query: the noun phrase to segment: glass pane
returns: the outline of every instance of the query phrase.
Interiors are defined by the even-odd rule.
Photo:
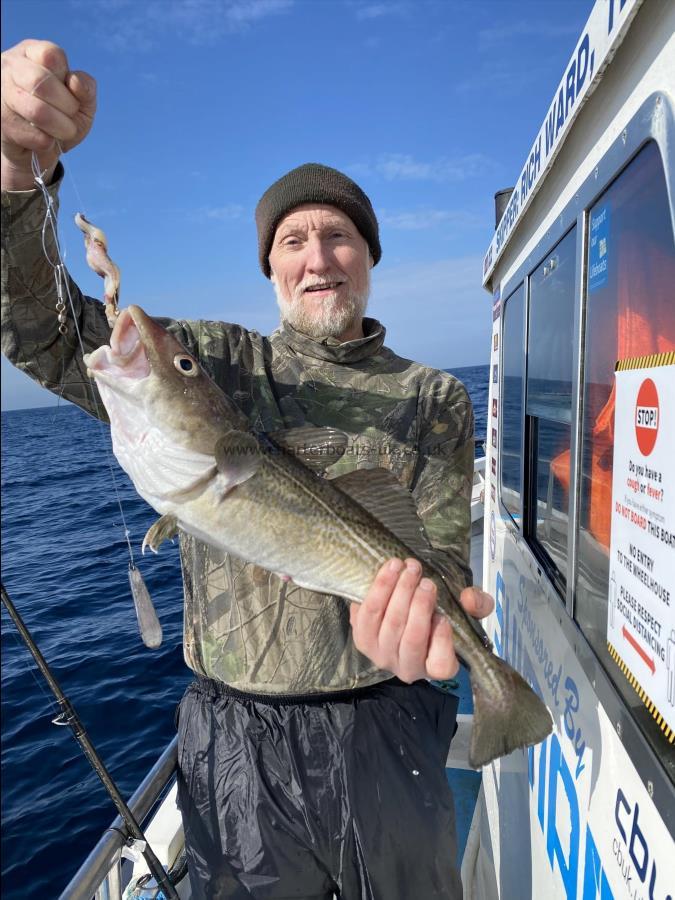
[[[570,421],[572,382],[575,256],[576,226],[563,239],[530,276],[530,304],[529,317],[527,407],[528,414]]]
[[[524,288],[522,284],[505,302],[503,313],[502,335],[501,448],[501,495],[503,503],[516,522],[520,523],[520,516],[522,485],[521,465],[522,455],[522,397],[524,354],[523,350],[524,338]]]
[[[564,581],[567,575],[567,536],[570,472],[571,414],[575,283],[576,227],[569,232],[530,276],[527,394],[527,413],[530,418],[531,452],[534,480],[530,524],[531,538],[547,555]]]
[[[669,745],[638,696],[608,652],[607,637],[614,417],[614,366],[617,359],[675,350],[675,307],[673,289],[675,282],[675,248],[666,185],[658,149],[652,142],[643,149],[590,210],[588,239],[589,245],[586,310],[586,338],[582,432],[578,575],[574,616],[628,705],[639,725],[673,777],[675,773],[675,749]]]
[[[533,461],[534,467],[534,488],[536,492],[536,506],[533,518],[533,535],[537,543],[547,554],[563,578],[567,576],[569,454],[571,435],[570,425],[540,418],[536,420]]]

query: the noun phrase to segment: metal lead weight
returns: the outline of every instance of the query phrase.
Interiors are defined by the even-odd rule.
[[[129,568],[129,580],[141,636],[144,644],[151,649],[156,649],[162,644],[162,629],[150,595],[140,572],[131,562]]]

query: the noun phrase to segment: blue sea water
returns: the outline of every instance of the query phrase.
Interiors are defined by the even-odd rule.
[[[182,591],[177,547],[164,545],[159,556],[139,558],[138,547],[156,515],[139,497],[111,455],[107,429],[71,405],[2,413],[2,581],[124,797],[129,797],[174,734],[173,712],[191,676],[182,659]],[[2,896],[8,898],[56,898],[117,813],[68,728],[51,725],[59,709],[3,607],[2,618],[2,752]],[[140,639],[127,579],[128,551],[111,477],[112,465],[135,555],[163,624],[164,640],[160,650],[146,650]],[[450,370],[465,383],[475,405],[477,438],[486,435],[489,366]]]

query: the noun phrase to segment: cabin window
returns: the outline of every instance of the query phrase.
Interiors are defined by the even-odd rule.
[[[635,716],[639,726],[669,770],[672,779],[675,773],[675,749],[669,744],[634,690],[607,650],[607,637],[614,425],[614,369],[616,360],[675,350],[675,250],[666,183],[657,146],[653,142],[646,145],[591,208],[588,219],[589,258],[587,262],[582,432],[580,460],[580,507],[578,541],[578,564],[575,598],[575,619]],[[607,264],[598,266],[599,252],[590,257],[591,230],[594,236],[605,241],[602,256]]]
[[[524,285],[521,284],[504,302],[502,329],[501,451],[501,501],[516,523],[520,525],[522,486],[522,421],[524,348]]]
[[[567,574],[567,549],[571,426],[576,236],[575,226],[547,255],[530,277],[529,327],[528,332],[526,411],[526,431],[528,470],[528,492],[526,533],[530,544],[546,567],[553,582],[563,593]]]

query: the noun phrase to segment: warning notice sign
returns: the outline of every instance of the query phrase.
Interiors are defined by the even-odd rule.
[[[607,640],[610,652],[671,742],[675,741],[675,467],[671,464],[675,446],[675,351],[644,358],[618,361],[616,369],[616,398]]]

